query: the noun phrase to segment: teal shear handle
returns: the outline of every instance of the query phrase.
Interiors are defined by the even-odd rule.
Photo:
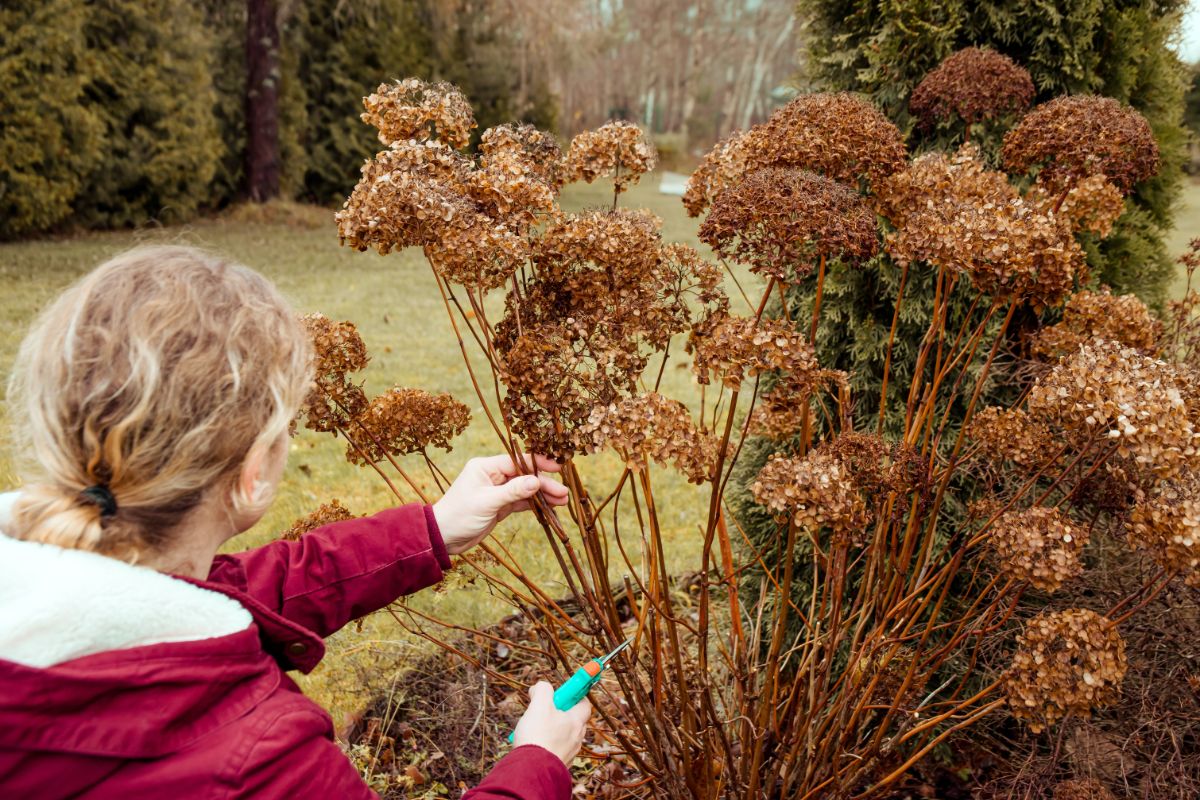
[[[586,697],[595,684],[599,682],[608,663],[614,656],[630,644],[632,640],[627,640],[614,650],[601,658],[590,660],[576,671],[571,678],[556,689],[553,696],[554,707],[560,711],[568,711]],[[515,732],[509,734],[507,741],[512,744]]]

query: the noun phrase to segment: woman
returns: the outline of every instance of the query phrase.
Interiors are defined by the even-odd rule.
[[[539,457],[536,478],[505,457],[473,460],[434,506],[411,505],[314,530],[295,542],[278,542],[234,555],[216,555],[222,544],[260,520],[275,496],[288,452],[288,427],[311,382],[311,349],[290,308],[267,280],[250,270],[188,247],[154,247],[130,251],[100,266],[46,308],[21,346],[8,391],[21,453],[33,462],[20,492],[0,496],[0,773],[0,796],[16,798],[362,798],[374,796],[335,743],[330,716],[303,695],[285,671],[314,669],[325,651],[322,640],[350,621],[440,580],[450,554],[466,551],[537,494],[553,507],[567,502],[566,488],[542,474],[558,467]],[[554,709],[550,684],[534,685],[529,708],[516,727],[515,746],[468,798],[569,798],[569,764],[579,748],[591,707],[584,703],[567,713]]]

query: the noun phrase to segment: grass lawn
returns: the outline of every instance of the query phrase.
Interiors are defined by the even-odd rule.
[[[243,211],[181,227],[118,232],[0,245],[0,373],[7,375],[19,341],[36,312],[72,281],[108,257],[138,243],[184,243],[215,249],[258,269],[277,283],[300,311],[320,311],[333,318],[356,321],[374,358],[365,374],[368,393],[376,393],[396,384],[451,392],[474,409],[474,423],[439,464],[450,475],[471,455],[489,454],[499,449],[474,395],[428,266],[415,249],[382,257],[372,253],[358,253],[339,247],[329,211],[281,205]],[[322,502],[335,497],[356,513],[369,513],[395,503],[387,489],[372,472],[349,465],[338,440],[304,431],[293,440],[291,457],[277,503],[259,526],[230,543],[233,550],[263,543]],[[388,615],[375,615],[358,631],[353,626],[330,640],[330,653],[315,673],[302,679],[309,692],[332,711],[337,722],[361,706],[369,682],[363,675],[422,645],[407,636]],[[685,569],[699,552],[698,532],[705,501],[703,492],[670,472],[655,474],[657,499],[674,568]],[[442,593],[427,592],[415,602],[443,617],[470,623],[491,621],[507,607],[478,584]],[[650,209],[664,219],[664,239],[696,244],[696,223],[685,216],[678,198],[657,194],[657,178],[633,188],[622,204]],[[521,560],[553,587],[555,579],[539,529],[528,524],[508,523],[497,533]],[[1183,195],[1178,228],[1168,242],[1173,255],[1183,251],[1189,238],[1200,235],[1200,184],[1188,184]],[[663,392],[688,402],[696,400],[697,390],[680,342],[665,373]],[[568,187],[563,206],[572,209],[604,204],[611,195],[606,185]],[[621,466],[613,457],[586,458],[584,470],[595,490],[611,485]],[[15,455],[0,424],[0,491],[17,485]],[[413,461],[409,472],[427,479],[424,466]],[[738,277],[748,290],[760,283],[744,273]],[[736,309],[742,304],[739,293],[729,286]]]
[[[1175,229],[1170,233],[1167,240],[1168,252],[1176,256],[1186,251],[1189,241],[1200,236],[1200,181],[1187,177],[1177,212]],[[1182,297],[1185,291],[1186,275],[1181,269],[1171,290],[1171,299]]]

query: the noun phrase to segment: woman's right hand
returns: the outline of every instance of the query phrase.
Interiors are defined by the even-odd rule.
[[[513,738],[514,746],[531,745],[541,746],[558,756],[568,768],[581,747],[592,708],[589,700],[585,698],[568,711],[559,711],[554,705],[553,698],[554,690],[551,684],[545,681],[540,681],[530,688],[530,704],[516,726]]]

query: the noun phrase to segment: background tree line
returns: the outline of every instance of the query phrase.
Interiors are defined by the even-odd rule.
[[[359,118],[362,97],[382,81],[410,75],[456,83],[473,102],[481,130],[502,121],[521,120],[568,135],[615,117],[630,119],[659,134],[668,156],[697,138],[703,143],[767,116],[795,65],[795,24],[790,4],[734,0],[296,0],[10,0],[0,10],[0,239],[72,227],[105,227],[178,222],[242,198],[262,201],[277,196],[324,204],[339,203],[355,184],[359,165],[380,146]]]

